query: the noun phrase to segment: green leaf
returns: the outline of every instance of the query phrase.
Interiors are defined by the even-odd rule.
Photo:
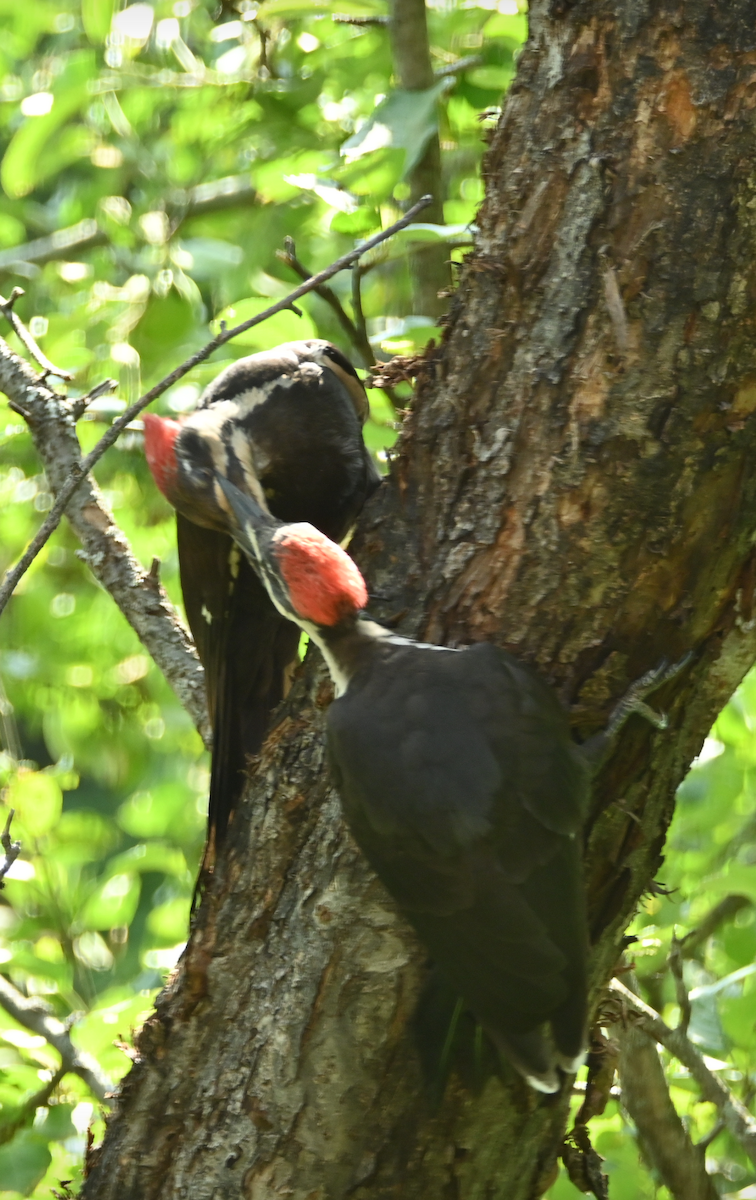
[[[57,781],[52,775],[42,772],[29,772],[20,772],[9,788],[6,799],[8,807],[15,809],[19,821],[31,836],[38,837],[48,832],[56,823],[61,813],[62,805],[62,792]]]
[[[188,799],[188,788],[179,784],[164,784],[147,791],[140,791],[133,794],[118,810],[117,819],[119,826],[134,837],[158,837],[168,834],[175,825],[180,820]]]
[[[110,30],[115,6],[115,0],[82,0],[81,7],[82,24],[89,40],[94,43],[102,43],[105,39]]]
[[[136,912],[140,894],[140,878],[135,874],[118,873],[112,875],[97,887],[87,900],[78,917],[77,925],[86,930],[106,930],[116,927],[129,925],[133,919]]]
[[[29,1195],[44,1176],[53,1158],[45,1141],[34,1132],[24,1129],[9,1143],[0,1147],[0,1190],[7,1192],[17,1192],[23,1195]]]
[[[53,108],[46,115],[28,117],[12,137],[0,167],[0,182],[9,197],[24,197],[42,181],[84,150],[83,137],[90,138],[84,129],[66,130],[61,139],[60,127],[89,100],[88,83],[95,71],[94,55],[87,51],[72,56],[55,84]],[[49,156],[44,153],[56,135],[58,139],[57,147],[53,144]]]
[[[191,904],[191,900],[188,896],[175,898],[153,908],[149,915],[147,924],[150,931],[163,942],[172,945],[187,937]]]
[[[107,866],[108,875],[132,872],[144,873],[150,871],[162,872],[169,875],[182,876],[187,872],[186,860],[180,850],[164,842],[153,841],[135,846],[129,850],[110,859]]]
[[[315,0],[262,0],[260,16],[264,18],[274,15],[278,17],[321,14],[330,15],[334,12],[342,13],[346,15],[382,15],[385,11],[384,6],[371,0],[341,0],[337,3],[319,3]]]
[[[288,310],[279,313],[238,336],[234,341],[242,346],[256,350],[265,349],[285,341],[310,339],[317,336],[316,327],[306,312],[300,317]],[[212,324],[213,334],[220,332],[220,322],[224,320],[229,327],[240,324],[275,304],[275,299],[254,297],[236,301],[218,315]]]
[[[421,91],[394,90],[376,107],[366,123],[341,145],[340,153],[350,162],[375,151],[391,147],[403,149],[405,153],[404,174],[408,174],[422,156],[429,140],[438,129],[437,102],[450,86],[449,79],[443,79],[429,89]]]
[[[76,1136],[77,1132],[70,1117],[74,1107],[64,1103],[58,1103],[50,1106],[42,1123],[35,1126],[34,1132],[47,1141],[59,1141]]]
[[[337,212],[333,218],[330,227],[332,231],[340,233],[357,235],[366,234],[374,230],[376,231],[381,227],[380,215],[376,209],[366,206],[362,206],[351,213]]]

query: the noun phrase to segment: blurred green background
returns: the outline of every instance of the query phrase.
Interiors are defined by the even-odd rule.
[[[415,352],[436,334],[435,317],[419,308],[407,264],[409,246],[461,261],[482,194],[481,158],[526,32],[525,5],[517,0],[431,0],[427,10],[436,86],[411,102],[394,85],[384,0],[236,0],[171,0],[125,5],[114,0],[0,0],[0,291],[25,288],[17,310],[54,363],[77,373],[68,394],[80,395],[109,375],[119,380],[118,393],[95,403],[77,428],[87,451],[116,413],[203,343],[218,320],[240,321],[297,285],[298,277],[276,254],[291,236],[300,260],[313,272],[399,217],[410,192],[409,171],[437,129],[441,148],[444,225],[403,235],[367,259],[361,290],[367,335],[378,358]],[[128,1070],[128,1044],[184,945],[192,887],[203,840],[209,766],[197,733],[115,605],[77,558],[77,542],[63,524],[25,577],[0,622],[0,784],[24,850],[0,896],[0,970],[22,993],[42,997],[115,1081]],[[681,936],[728,894],[743,897],[737,912],[685,964],[694,998],[692,1034],[735,1090],[751,1103],[756,1053],[755,817],[756,680],[745,684],[723,714],[681,793],[662,878],[671,894],[649,897],[637,921],[633,954],[648,1000],[673,1019],[674,990],[666,963],[673,929]],[[28,1107],[61,1062],[55,1050],[0,1009],[0,1196],[50,1197],[63,1180],[78,1181],[88,1125],[101,1134],[100,1108],[79,1077],[67,1073],[44,1106]],[[95,475],[142,564],[158,555],[170,597],[180,606],[173,520],[145,467],[138,426],[101,460]],[[0,571],[14,563],[52,502],[23,421],[0,401]],[[231,359],[294,337],[327,336],[366,367],[326,302],[310,294],[302,303],[303,317],[285,313],[229,345],[162,397],[155,410],[173,415],[192,409],[203,386]],[[645,1165],[628,1118],[615,1101],[590,1129],[606,1164],[613,1200],[667,1196]],[[708,1147],[709,1165],[723,1194],[756,1196],[751,1168],[726,1133]],[[674,1100],[697,1138],[714,1126],[714,1115],[677,1063],[667,1065]],[[396,438],[396,414],[383,392],[372,389],[367,441],[381,462]],[[351,314],[351,277],[344,273],[332,285]],[[579,1195],[563,1174],[548,1193],[552,1200]]]

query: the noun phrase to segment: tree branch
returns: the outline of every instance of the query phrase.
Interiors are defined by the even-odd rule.
[[[10,1142],[17,1131],[27,1124],[32,1122],[38,1108],[46,1106],[52,1094],[67,1072],[67,1068],[61,1065],[46,1084],[28,1099],[5,1120],[0,1128],[0,1145]]]
[[[109,241],[107,232],[101,228],[96,220],[89,218],[74,225],[0,252],[0,274],[21,270],[22,274],[30,274],[29,268],[66,257],[72,252],[80,253]],[[166,207],[169,214],[174,216],[178,224],[193,216],[252,203],[256,198],[256,190],[245,176],[230,176],[169,194]]]
[[[0,866],[0,890],[4,887],[3,881],[19,854],[22,846],[21,842],[15,842],[11,840],[10,834],[10,830],[13,818],[16,810],[10,809],[2,835],[0,835],[0,843],[4,852],[4,859]]]
[[[15,301],[25,294],[22,288],[15,287],[7,300],[0,296],[0,309],[26,350],[39,365],[45,374],[52,374],[69,381],[73,379],[73,374],[54,366],[41,350],[32,336],[14,312]]]
[[[609,983],[609,994],[616,999],[636,1018],[636,1022],[646,1034],[665,1046],[689,1071],[697,1083],[705,1099],[716,1106],[728,1130],[740,1143],[756,1167],[756,1120],[724,1083],[706,1065],[701,1055],[681,1029],[670,1029],[658,1014],[616,978]]]
[[[372,366],[375,362],[375,357],[365,330],[354,323],[343,307],[336,293],[329,286],[321,286],[314,289],[316,294],[331,307],[345,333],[361,356],[366,367]],[[294,239],[287,237],[284,243],[284,251],[277,251],[277,258],[288,266],[304,281],[311,279],[311,273],[297,257]],[[352,267],[353,272],[358,268]]]
[[[698,949],[720,926],[733,918],[737,913],[750,906],[752,902],[750,898],[744,895],[732,894],[725,897],[706,914],[697,927],[686,935],[680,942],[682,958],[692,958]]]
[[[197,365],[209,358],[213,352],[240,334],[284,310],[292,308],[295,301],[320,286],[340,271],[350,266],[364,254],[412,222],[421,210],[430,203],[430,197],[424,197],[397,222],[337,260],[318,274],[311,276],[296,289],[261,313],[230,329],[223,328],[220,333],[126,409],[83,460],[78,461],[78,456],[71,462],[68,477],[55,489],[56,500],[48,516],[19,563],[7,573],[0,591],[0,614],[18,582],[58,524],[71,497],[108,448],[113,445],[125,428],[152,402]],[[0,372],[0,385],[30,425],[34,434],[36,416],[28,407],[30,391],[17,388],[17,378],[9,375],[11,392],[6,388]],[[57,403],[61,413],[57,419],[71,421],[70,410],[62,417],[62,398],[44,388],[51,403]],[[45,456],[35,433],[36,448]],[[78,447],[75,431],[73,436]]]
[[[101,1103],[109,1104],[108,1096],[113,1090],[113,1084],[93,1057],[75,1047],[64,1024],[51,1014],[41,1001],[26,997],[0,974],[0,1005],[23,1027],[44,1038],[61,1056],[63,1070],[78,1075]]]
[[[431,61],[427,25],[425,0],[392,0],[389,27],[394,71],[400,88],[406,91],[422,91],[432,88],[436,80]],[[416,313],[439,317],[446,309],[446,301],[439,298],[439,292],[449,289],[451,278],[446,246],[442,243],[432,245],[421,257],[414,250],[409,257]],[[422,195],[430,194],[433,199],[425,219],[436,224],[444,224],[443,201],[444,197],[439,132],[433,131],[422,156],[409,173],[410,201],[413,205]]]
[[[204,691],[204,674],[190,638],[163,589],[151,580],[132,554],[125,537],[113,519],[94,480],[85,476],[73,413],[66,401],[41,382],[30,366],[11,351],[7,344],[0,338],[0,391],[22,406],[50,484],[59,497],[42,527],[47,537],[54,526],[50,518],[56,509],[60,512],[67,498],[69,520],[83,547],[82,557],[100,583],[111,595],[175,691],[209,747],[211,738]],[[73,477],[79,485],[77,492],[69,484],[65,500],[60,497],[65,483]],[[20,575],[18,569],[10,574],[15,582]]]
[[[718,1193],[705,1168],[704,1154],[693,1145],[671,1100],[661,1062],[653,1040],[641,1026],[629,1024],[615,1027],[621,1050],[619,1068],[622,1086],[622,1103],[635,1124],[643,1148],[675,1200],[717,1200]]]

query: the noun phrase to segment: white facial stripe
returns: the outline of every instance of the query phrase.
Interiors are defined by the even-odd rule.
[[[249,491],[263,510],[268,513],[267,501],[254,468],[251,452],[251,443],[246,431],[238,427],[234,427],[231,440],[231,447],[242,469],[247,487]]]

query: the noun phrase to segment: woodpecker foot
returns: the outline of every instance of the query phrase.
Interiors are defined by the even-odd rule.
[[[647,672],[631,685],[612,711],[605,729],[587,740],[581,747],[593,773],[598,770],[614,739],[629,717],[635,713],[647,720],[656,728],[662,730],[668,726],[667,714],[657,712],[644,701],[646,696],[664,683],[675,677],[690,663],[695,654],[691,651],[673,664],[664,659],[659,665]]]
[[[693,658],[692,650],[672,665],[666,658],[656,667],[647,672],[632,684],[611,713],[604,735],[608,739],[613,739],[630,716],[635,713],[645,718],[658,729],[663,730],[668,726],[667,714],[657,712],[645,703],[645,697],[664,683],[677,676]]]

